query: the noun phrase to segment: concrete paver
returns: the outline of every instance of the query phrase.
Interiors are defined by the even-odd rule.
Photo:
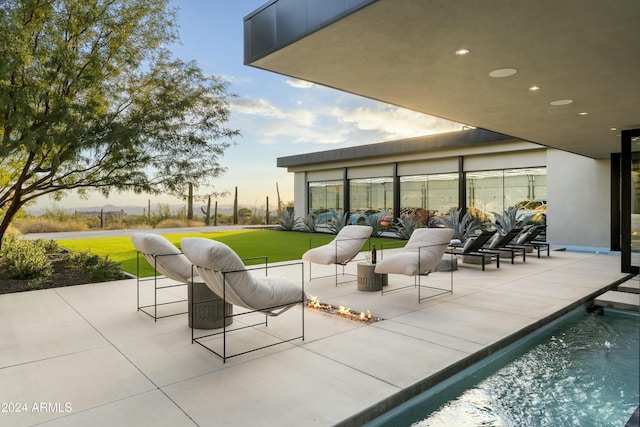
[[[0,402],[28,404],[23,412],[0,413],[0,426],[54,425],[103,425],[212,426],[251,425],[257,426],[358,424],[364,415],[372,416],[406,388],[422,383],[455,364],[502,345],[503,341],[602,292],[626,275],[620,272],[620,258],[614,255],[567,252],[552,252],[552,257],[528,257],[526,263],[506,264],[484,271],[460,262],[454,274],[454,292],[418,303],[415,288],[387,294],[357,291],[355,282],[334,286],[333,278],[305,281],[305,289],[325,302],[371,311],[385,320],[367,325],[305,309],[305,341],[299,340],[228,360],[226,364],[202,347],[191,343],[186,314],[156,321],[136,310],[136,279],[0,296]],[[301,307],[297,307],[270,321],[266,333],[282,337],[298,326]],[[263,331],[248,329],[230,336],[231,345],[249,345],[265,338]],[[450,280],[449,272],[433,273],[424,280],[443,284]],[[391,288],[412,279],[399,276],[389,278]],[[52,403],[45,411],[33,411],[34,403]],[[354,262],[346,269],[355,274]]]

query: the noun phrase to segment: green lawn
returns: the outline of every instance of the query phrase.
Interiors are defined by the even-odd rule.
[[[230,247],[242,258],[267,256],[269,262],[275,262],[301,259],[302,254],[310,248],[310,238],[314,247],[331,241],[335,236],[322,233],[289,232],[273,230],[247,230],[246,229],[222,232],[191,232],[163,235],[172,243],[180,248],[180,240],[185,237],[200,237],[213,239],[225,243]],[[122,237],[71,239],[58,240],[59,244],[71,250],[81,251],[88,250],[93,253],[120,263],[122,269],[127,272],[136,275],[136,263],[137,253],[129,237]],[[153,268],[141,257],[140,262],[140,277],[153,276]],[[377,248],[381,247],[382,242],[397,242],[397,239],[381,238],[376,238],[370,240]],[[366,244],[363,250],[367,249]]]

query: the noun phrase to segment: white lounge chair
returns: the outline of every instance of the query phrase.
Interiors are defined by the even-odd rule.
[[[222,332],[196,337],[192,331],[192,341],[201,345],[220,357],[225,361],[229,358],[296,339],[304,339],[304,304],[307,298],[304,290],[302,262],[273,265],[268,265],[247,268],[235,252],[224,243],[213,240],[201,238],[182,238],[181,245],[184,253],[188,259],[195,267],[200,277],[213,292],[221,296],[224,301],[250,310],[233,316],[237,316],[259,312],[265,315],[265,321],[229,330],[224,325]],[[226,338],[227,332],[254,326],[267,325],[266,316],[277,316],[298,304],[302,304],[302,330],[301,335],[279,341],[279,342],[228,355],[226,347]],[[284,278],[268,277],[254,277],[251,271],[262,270],[271,272],[278,268],[300,265],[301,282],[300,286]],[[204,343],[203,338],[223,334],[223,348],[220,352],[213,349]]]
[[[338,284],[338,265],[342,265],[344,274],[344,266],[356,256],[370,237],[372,232],[372,227],[368,226],[353,225],[349,225],[343,227],[330,243],[310,249],[303,254],[302,259],[310,263],[309,276],[310,274],[310,280],[314,279],[311,273],[311,264],[315,264],[328,265],[335,264],[335,269],[336,287]],[[331,276],[320,276],[315,278],[327,277]]]
[[[138,309],[156,320],[166,317],[189,313],[189,325],[204,329],[221,328],[224,314],[231,315],[234,307],[230,304],[223,304],[221,297],[210,291],[200,278],[192,278],[192,264],[178,248],[161,235],[149,233],[133,233],[130,237],[138,252],[137,263],[137,291]],[[139,254],[143,256],[150,265],[154,267],[154,271],[178,283],[172,284],[159,285],[157,273],[150,279],[140,279],[140,273]],[[188,291],[188,299],[179,298],[158,304],[158,290],[187,285]],[[152,279],[154,283],[154,291],[153,304],[141,305],[140,287],[141,283]],[[158,316],[158,307],[187,301],[187,311]],[[228,317],[227,322],[231,322],[232,318]],[[194,306],[194,302],[198,302],[199,306]],[[153,308],[152,312],[147,310]]]
[[[453,230],[446,228],[421,228],[414,231],[406,245],[401,249],[389,255],[382,254],[382,259],[376,264],[375,273],[380,274],[400,274],[414,277],[414,284],[388,290],[382,290],[382,294],[404,289],[412,286],[418,288],[418,302],[426,298],[446,293],[453,293],[453,283],[452,276],[449,289],[421,285],[419,277],[428,275],[438,264],[442,258],[453,236]],[[436,295],[421,298],[421,287],[439,290]]]
[[[175,299],[171,301],[158,304],[158,290],[181,286],[186,286],[191,276],[191,264],[176,246],[160,235],[148,233],[135,233],[130,236],[134,246],[138,252],[136,276],[137,274],[137,290],[138,310],[143,312],[156,320],[166,317],[187,313],[187,311],[165,315],[158,315],[158,306],[178,303],[188,301],[185,299]],[[141,283],[149,279],[140,279],[140,264],[139,255],[143,255],[147,262],[153,267],[155,271],[179,283],[176,284],[164,285],[159,285],[158,280],[158,275],[155,273],[152,279],[154,282],[154,299],[153,304],[141,305],[140,287]],[[146,311],[152,307],[152,312]]]

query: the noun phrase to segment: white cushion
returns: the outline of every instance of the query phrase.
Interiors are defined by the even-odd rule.
[[[476,239],[476,237],[471,237],[466,240],[464,245],[462,249],[462,252],[466,251]]]
[[[199,274],[208,286],[217,294],[233,304],[256,310],[260,310],[282,305],[294,303],[304,298],[301,287],[283,278],[266,277],[254,278],[234,251],[223,243],[213,240],[201,238],[183,238],[180,243],[187,258],[196,266]]]
[[[368,226],[350,225],[342,228],[333,241],[325,245],[311,249],[303,254],[302,259],[309,262],[326,265],[335,264],[342,264],[347,262],[354,258],[371,235],[372,231],[372,227]]]
[[[440,261],[454,233],[453,229],[443,228],[423,228],[414,230],[407,244],[404,248],[397,252],[385,257],[376,265],[375,272],[381,274],[403,274],[409,276],[414,276],[418,274],[426,274],[435,268]]]
[[[533,232],[534,228],[531,228],[530,230],[526,232],[521,234],[518,238],[516,242],[516,244],[521,244],[525,243],[531,232],[532,230]]]
[[[131,239],[135,247],[156,270],[167,277],[180,282],[185,283],[190,280],[192,275],[191,262],[182,254],[178,248],[162,236],[150,233],[132,233]]]
[[[491,248],[495,248],[500,241],[500,240],[505,236],[499,233],[501,232],[496,232],[494,236],[490,241],[489,247]]]

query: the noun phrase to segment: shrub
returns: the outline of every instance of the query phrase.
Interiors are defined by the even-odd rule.
[[[54,240],[37,239],[32,241],[33,244],[40,248],[47,254],[52,254],[59,253],[63,250],[58,243]]]
[[[17,235],[21,234],[20,230],[16,227],[14,225],[10,224],[8,227],[7,232],[6,230],[5,235]]]
[[[72,267],[87,270],[90,274],[90,278],[92,282],[101,282],[121,279],[123,275],[119,263],[109,260],[108,257],[104,258],[86,251],[81,251],[79,252],[71,252],[64,255],[61,261],[66,265]]]
[[[100,258],[90,269],[89,267],[92,282],[100,282],[116,280],[121,279],[123,276],[119,263],[109,260],[107,255],[106,259]]]
[[[16,279],[24,279],[47,278],[52,272],[52,268],[51,263],[47,256],[44,246],[37,242],[20,239],[13,236],[8,236],[5,240],[0,251],[0,261],[9,278]]]
[[[86,222],[76,219],[70,219],[62,221],[54,218],[40,217],[34,217],[28,219],[22,220],[16,223],[16,227],[24,234],[33,233],[72,231],[85,231],[89,228]]]

